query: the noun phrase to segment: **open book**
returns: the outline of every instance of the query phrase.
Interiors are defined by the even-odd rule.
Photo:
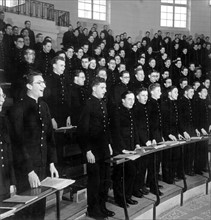
[[[0,207],[0,219],[6,218],[10,216],[14,215],[16,208],[11,208],[13,207],[9,208],[11,207]]]
[[[12,197],[5,200],[3,202],[18,203],[26,204],[38,198],[38,196],[19,195],[16,195],[12,196]]]
[[[74,183],[76,181],[71,179],[55,178],[48,177],[46,178],[41,182],[41,186],[49,187],[59,190],[63,189],[68,186]]]

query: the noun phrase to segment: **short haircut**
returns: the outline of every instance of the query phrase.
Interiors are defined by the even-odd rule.
[[[17,42],[19,38],[25,39],[24,38],[22,35],[16,35],[18,36],[14,36],[14,41]]]
[[[107,74],[107,68],[101,66],[97,68],[96,71],[96,75],[98,75],[100,71],[105,71]]]
[[[51,41],[47,39],[45,39],[42,44],[45,46],[46,45],[48,44],[46,43],[51,43],[52,45],[52,41]]]
[[[197,91],[198,93],[202,91],[204,89],[206,89],[208,92],[208,90],[205,86],[201,85],[197,88]]]
[[[64,54],[65,56],[65,51],[64,50],[60,50],[56,52],[55,55],[55,56],[59,56],[60,54]]]
[[[74,76],[74,77],[78,77],[80,73],[84,73],[83,70],[78,69],[73,72]]]
[[[63,48],[62,49],[66,52],[70,49],[74,50],[74,47],[72,45],[68,45]]]
[[[90,60],[89,59],[89,56],[86,54],[84,54],[81,59],[81,60],[86,59]]]
[[[166,83],[166,81],[170,79],[171,81],[173,80],[169,77],[168,77],[164,79],[164,83]]]
[[[12,25],[10,24],[6,24],[5,27],[6,30],[8,26],[9,28],[9,26],[12,27]]]
[[[139,67],[135,69],[134,74],[136,75],[139,71],[143,71],[143,68]]]
[[[136,90],[136,95],[139,95],[141,92],[146,91],[148,92],[147,88],[143,87],[139,88]]]
[[[38,70],[33,70],[31,69],[26,77],[26,84],[32,84],[34,80],[34,77],[37,76],[42,76],[42,73]]]
[[[159,83],[153,83],[149,85],[148,89],[150,93],[154,90],[159,87],[160,88],[161,87]]]
[[[13,31],[15,28],[19,28],[17,26],[13,26],[12,29]]]
[[[180,79],[179,81],[180,85],[183,81],[187,81],[188,83],[188,79],[185,77],[184,77]]]
[[[27,55],[29,52],[29,51],[33,51],[35,55],[35,50],[28,48],[27,49],[23,51],[23,56]]]
[[[121,78],[125,73],[126,75],[126,73],[130,75],[129,71],[125,70],[124,70],[120,72],[119,75]]]
[[[121,94],[121,99],[125,99],[128,94],[134,94],[132,91],[128,90],[127,90]]]
[[[37,37],[44,35],[42,33],[38,33],[37,35],[36,33],[36,38],[39,38]]]
[[[106,83],[105,79],[104,79],[100,77],[95,77],[91,85],[91,88],[94,88],[92,87],[97,86],[101,83],[105,83],[106,85]]]
[[[189,85],[188,85],[186,86],[185,86],[183,90],[185,91],[183,92],[188,91],[190,91],[188,90],[193,89],[193,87]]]
[[[60,60],[65,62],[64,58],[59,56],[55,56],[52,60],[51,63],[52,65],[58,63],[56,62]]]
[[[170,92],[172,92],[176,87],[177,89],[177,87],[173,85],[171,86],[167,89],[168,94]]]
[[[26,23],[30,22],[31,23],[29,20],[27,20],[23,23],[26,25]]]

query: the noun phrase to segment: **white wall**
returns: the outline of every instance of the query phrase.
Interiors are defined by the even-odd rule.
[[[208,5],[208,0],[191,0],[190,3],[191,16],[190,25],[189,29],[185,30],[177,29],[169,29],[161,28],[159,24],[160,22],[160,0],[110,0],[110,15],[109,26],[113,31],[115,35],[119,34],[125,31],[132,37],[134,41],[140,40],[144,35],[145,31],[149,30],[153,35],[159,29],[163,30],[163,32],[170,31],[173,35],[178,32],[188,34],[202,33],[209,36],[211,35],[211,6]],[[55,45],[57,45],[57,41],[56,37],[58,32],[63,32],[67,30],[67,28],[61,28],[55,26],[54,22],[28,17],[17,15],[10,14],[7,18],[8,20],[11,15],[12,17],[12,22],[17,25],[23,27],[23,21],[27,19],[32,20],[32,27],[36,32],[40,30],[41,31],[51,36],[55,39]],[[65,10],[70,12],[70,20],[73,27],[76,27],[76,23],[78,20],[82,21],[82,25],[85,27],[90,28],[93,23],[98,23],[99,30],[101,30],[104,23],[102,21],[101,23],[94,21],[90,20],[86,20],[78,18],[77,8],[78,8],[78,0],[41,0],[47,2],[54,4],[55,9]]]

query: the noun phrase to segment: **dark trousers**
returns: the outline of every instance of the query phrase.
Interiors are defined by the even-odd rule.
[[[136,177],[134,185],[134,191],[138,191],[138,190],[143,188],[145,184],[145,180],[146,172],[148,168],[149,159],[149,155],[145,155],[147,156],[141,157],[135,161],[137,170]]]
[[[202,141],[204,142],[200,142],[196,143],[195,150],[195,154],[194,169],[196,173],[201,171],[205,169],[207,164],[205,163],[207,163],[208,153],[208,141]]]
[[[110,165],[109,163],[105,163],[104,160],[99,160],[101,161],[97,161],[93,164],[89,163],[87,163],[88,185],[87,183],[87,193],[88,211],[90,212],[94,211],[99,208],[99,203],[100,205],[104,205],[107,200],[108,190],[110,186],[111,181],[110,176]]]
[[[148,176],[147,174],[147,184],[150,188],[151,191],[155,191],[156,190],[156,186],[158,186],[158,173],[159,175],[158,170],[159,170],[158,167],[158,160],[159,154],[155,153],[154,154],[150,154],[149,157]]]
[[[14,219],[17,220],[44,220],[45,214],[46,203],[46,199],[43,199],[39,201],[20,211],[15,214]],[[24,192],[30,189],[30,187],[28,179],[28,174],[24,172],[23,173],[21,169],[17,169],[15,170],[17,185],[17,194]],[[46,167],[37,167],[35,168],[34,169],[35,173],[37,174],[41,182],[46,176]]]
[[[136,177],[136,171],[137,173],[136,165],[135,161],[128,161],[124,163],[124,173],[125,179],[124,177],[125,189],[125,194],[126,198],[131,198],[134,188],[134,184]],[[113,186],[114,196],[115,200],[122,200],[123,198],[123,187],[122,189],[123,183],[123,167],[122,163],[121,165],[118,165],[114,166],[113,175]]]
[[[195,152],[195,143],[191,143],[193,144],[189,144],[185,146],[184,153],[184,163],[185,173],[187,174],[193,171]]]

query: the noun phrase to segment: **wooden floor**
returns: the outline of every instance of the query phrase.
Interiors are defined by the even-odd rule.
[[[81,220],[92,219],[86,216],[86,201],[78,204],[74,202],[66,201],[61,200],[61,220],[66,220],[66,219],[70,220],[81,219]],[[128,208],[128,212],[130,219],[133,219],[148,211],[153,209],[153,206],[156,200],[155,195],[150,194],[140,199],[133,197],[138,201],[138,205],[132,205]],[[161,191],[165,194],[160,198],[162,203],[171,198],[177,195],[180,195],[182,190],[183,185],[183,181],[180,181],[175,184],[170,185],[166,183],[160,181],[159,183],[165,187]],[[120,220],[125,219],[124,212],[123,208],[118,207],[113,200],[113,195],[111,190],[109,193],[109,201],[107,204],[107,208],[108,208],[116,213],[114,217],[108,219],[115,220]],[[206,186],[205,185],[208,175],[209,174],[205,172],[203,176],[199,175],[193,176],[186,176],[187,185],[189,189],[202,185]],[[55,204],[49,208],[47,208],[45,220],[52,220],[56,219],[56,211]],[[64,195],[68,198],[70,196],[67,194]]]

